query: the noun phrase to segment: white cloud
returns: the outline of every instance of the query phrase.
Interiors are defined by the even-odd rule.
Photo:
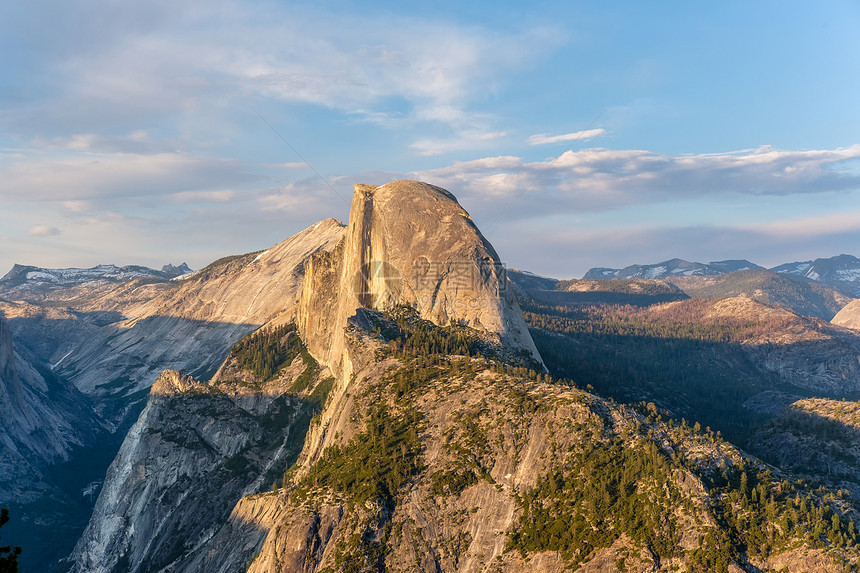
[[[415,173],[413,176],[449,189],[473,206],[491,212],[500,212],[499,199],[506,198],[506,218],[602,211],[630,205],[647,204],[721,195],[791,195],[860,190],[860,173],[852,163],[860,158],[860,145],[830,150],[788,151],[764,147],[756,150],[717,154],[689,155],[665,155],[642,150],[613,150],[596,148],[565,152],[558,157],[538,162],[526,162],[517,157],[490,157]]]
[[[308,164],[300,161],[301,162],[290,162],[279,164],[267,165],[267,167],[271,167],[276,168],[290,170],[301,170],[309,168]]]
[[[155,141],[146,130],[136,130],[124,136],[110,135],[91,133],[82,133],[65,136],[58,136],[48,139],[36,137],[29,146],[29,151],[54,151],[58,150],[84,152],[122,153],[151,154],[175,150],[178,143],[169,141]]]
[[[441,139],[426,138],[420,139],[412,143],[410,147],[417,150],[421,155],[430,156],[466,150],[476,150],[486,146],[490,142],[498,140],[507,136],[506,132],[487,132],[467,130],[458,132],[452,137]]]
[[[598,128],[559,135],[536,134],[529,137],[528,142],[531,145],[539,145],[563,142],[572,141],[585,141],[603,135],[607,132],[603,128]]]
[[[28,236],[35,237],[46,237],[59,235],[61,232],[61,230],[55,227],[46,225],[36,225],[30,229],[27,233]]]

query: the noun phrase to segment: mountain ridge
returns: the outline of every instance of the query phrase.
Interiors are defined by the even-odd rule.
[[[149,278],[170,280],[194,271],[184,262],[177,266],[166,264],[159,270],[137,265],[118,266],[110,264],[104,264],[89,268],[68,268],[52,269],[26,265],[15,264],[9,272],[0,279],[0,288],[7,289],[34,289],[56,287],[68,287],[94,281],[103,280],[118,282],[142,278]]]
[[[755,269],[763,268],[746,260],[729,260],[706,263],[692,262],[676,258],[658,263],[641,265],[631,265],[622,269],[615,269],[599,267],[592,268],[583,275],[583,279],[607,279],[611,278],[620,279],[636,278],[657,279],[663,279],[674,276],[707,276],[742,270]]]
[[[618,278],[557,280],[513,271],[509,273],[519,291],[520,295],[550,304],[624,304],[647,305],[690,297],[695,298],[722,298],[745,296],[764,304],[788,308],[796,312],[829,321],[853,299],[842,291],[822,283],[803,278],[793,277],[758,268],[706,275],[672,275],[665,278]]]
[[[809,280],[832,287],[854,297],[860,297],[860,259],[851,255],[842,254],[827,258],[820,258],[810,261],[787,263],[767,269],[746,260],[737,260],[717,261],[705,264],[676,258],[653,264],[631,265],[622,269],[595,267],[585,273],[583,279],[638,278],[663,279],[672,277],[699,276],[710,276],[745,270],[765,270],[799,280]]]

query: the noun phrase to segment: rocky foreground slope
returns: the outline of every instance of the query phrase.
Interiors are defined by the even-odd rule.
[[[92,519],[70,562],[74,571],[252,571],[256,572],[415,571],[841,571],[858,567],[856,515],[850,500],[826,490],[815,490],[742,453],[708,430],[666,419],[655,405],[622,406],[547,376],[516,303],[497,267],[498,258],[448,191],[416,182],[398,182],[378,187],[356,186],[348,231],[338,245],[308,258],[296,311],[298,334],[274,330],[278,316],[268,328],[237,344],[217,376],[207,384],[173,372],[162,375],[111,470]],[[301,452],[292,464],[290,442],[303,429]],[[300,338],[302,351],[291,359],[280,351]],[[303,427],[301,413],[318,411]]]
[[[210,450],[165,438],[165,434],[211,439],[218,434],[199,430],[205,418],[167,401],[196,404],[199,412],[209,410],[209,427],[219,428],[236,418],[213,410],[222,400],[213,384],[201,384],[169,372],[170,397],[154,387],[150,403],[122,449],[136,455],[118,457],[98,507],[112,510],[96,514],[76,554],[76,571],[150,570],[215,572],[362,571],[607,571],[738,570],[840,571],[856,562],[854,516],[847,501],[791,483],[710,433],[661,420],[661,413],[652,407],[633,408],[617,405],[509,362],[486,345],[480,333],[467,328],[444,329],[421,319],[410,309],[386,313],[360,309],[345,336],[353,372],[348,380],[336,380],[320,413],[310,422],[302,454],[273,490],[240,497],[228,513],[223,487],[211,485],[237,479],[214,450],[246,440],[247,432],[224,434]],[[220,507],[206,520],[189,520],[187,510],[199,510],[201,498]],[[294,417],[284,416],[267,434],[279,438],[296,427]],[[112,533],[125,544],[100,544],[97,531]],[[258,486],[259,458],[245,455],[257,464],[243,475]],[[193,464],[201,454],[214,463]]]
[[[106,483],[93,512],[93,516],[72,557],[74,570],[83,572],[160,570],[186,554],[206,545],[227,519],[233,506],[242,496],[280,485],[284,469],[298,457],[311,416],[331,383],[305,351],[293,329],[286,327],[263,332],[248,339],[255,349],[275,350],[274,376],[253,367],[253,357],[236,349],[209,384],[172,370],[164,371],[152,387],[146,407],[130,430],[107,474]]]

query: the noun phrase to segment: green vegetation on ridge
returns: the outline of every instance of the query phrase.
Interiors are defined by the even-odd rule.
[[[263,382],[269,381],[277,376],[282,368],[289,365],[299,354],[308,354],[297,333],[295,324],[289,324],[278,327],[261,329],[241,339],[231,348],[230,356],[236,359],[240,367],[250,371]]]

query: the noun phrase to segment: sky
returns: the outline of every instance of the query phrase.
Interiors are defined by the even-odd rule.
[[[420,179],[452,191],[508,266],[560,278],[579,278],[590,268],[653,263],[677,257],[698,262],[745,258],[765,267],[845,253],[860,256],[860,1],[662,2],[542,1],[534,2],[292,2],[243,0],[76,0],[0,2],[0,276],[16,263],[55,268],[139,264],[155,267],[184,262],[197,269],[222,256],[265,249],[327,216],[346,221],[354,183],[382,184],[397,179]]]

